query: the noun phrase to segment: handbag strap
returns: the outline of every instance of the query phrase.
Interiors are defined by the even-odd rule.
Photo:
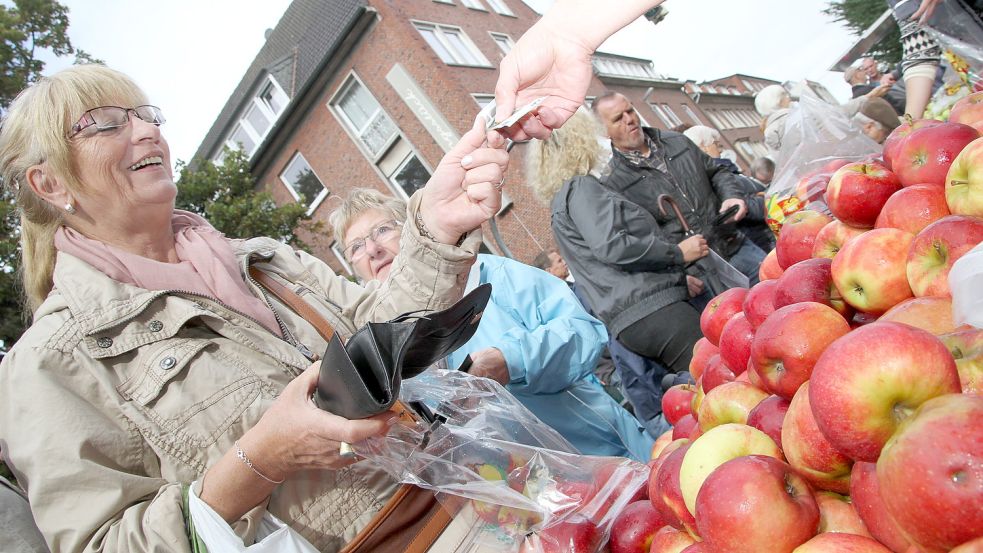
[[[335,333],[334,327],[302,297],[277,281],[272,277],[253,266],[249,266],[249,276],[307,321],[312,324],[317,331],[329,343]]]

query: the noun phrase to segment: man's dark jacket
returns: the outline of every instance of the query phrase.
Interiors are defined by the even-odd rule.
[[[726,258],[736,252],[744,238],[732,224],[717,232],[708,232],[723,199],[742,198],[742,191],[735,175],[719,167],[682,134],[645,127],[644,131],[658,146],[666,161],[670,177],[658,171],[632,166],[618,151],[613,154],[610,174],[601,182],[591,176],[577,177],[566,183],[554,197],[551,207],[551,223],[558,248],[594,311],[615,338],[627,327],[659,309],[688,298],[682,252],[676,245],[685,238],[681,224],[673,212],[663,215],[658,210],[657,197],[664,192],[674,196],[693,231],[706,234],[711,247]]]

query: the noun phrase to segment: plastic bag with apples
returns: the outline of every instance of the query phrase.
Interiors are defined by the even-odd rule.
[[[848,163],[873,158],[880,152],[880,146],[865,135],[844,107],[830,104],[804,88],[804,92],[792,107],[787,118],[780,152],[776,161],[776,171],[774,179],[766,192],[767,224],[777,233],[788,216],[802,209],[811,209],[828,213],[823,196],[830,177],[840,167]]]
[[[555,551],[595,553],[606,544],[612,522],[625,506],[643,493],[648,477],[648,466],[628,459],[579,455],[570,443],[530,412],[497,382],[456,371],[432,369],[402,385],[401,400],[429,420],[413,426],[395,425],[386,437],[373,438],[353,445],[355,452],[380,467],[397,480],[438,492],[437,498],[458,518],[470,518],[474,524],[468,540],[480,551],[533,553]]]

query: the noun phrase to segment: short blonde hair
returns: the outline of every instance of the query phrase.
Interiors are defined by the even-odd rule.
[[[329,224],[331,225],[336,243],[344,247],[344,235],[357,218],[369,210],[377,210],[392,215],[395,221],[402,223],[406,221],[407,205],[403,200],[370,188],[357,188],[351,190],[345,200],[329,214]]]
[[[786,98],[790,98],[790,95],[786,89],[780,85],[768,85],[756,94],[755,99],[755,108],[758,113],[766,118],[776,111],[780,109],[782,103]]]
[[[101,65],[92,64],[72,67],[40,80],[20,93],[11,105],[3,120],[0,135],[0,182],[13,193],[21,216],[21,275],[28,306],[33,312],[51,291],[55,256],[54,233],[62,223],[61,211],[37,196],[26,181],[26,173],[31,167],[44,163],[52,173],[60,177],[70,192],[82,192],[86,185],[78,180],[78,162],[72,142],[66,135],[86,110],[105,105],[132,107],[147,103],[146,96],[132,80],[124,74]]]
[[[588,111],[580,109],[559,129],[554,130],[549,139],[542,141],[534,141],[527,152],[526,169],[527,182],[539,200],[548,206],[566,181],[576,176],[588,174],[602,165],[604,151],[598,140],[601,135],[601,127],[596,118]]]

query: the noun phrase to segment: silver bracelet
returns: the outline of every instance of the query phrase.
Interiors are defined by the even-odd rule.
[[[273,484],[280,484],[285,481],[282,479],[278,481],[270,478],[265,475],[256,468],[252,462],[246,455],[239,445],[235,440],[234,445],[236,452],[236,456],[257,475],[263,479]]]
[[[415,220],[417,228],[421,236],[434,242],[439,242],[424,223],[421,211],[417,211]],[[460,247],[467,237],[467,233],[461,235],[454,247]]]

